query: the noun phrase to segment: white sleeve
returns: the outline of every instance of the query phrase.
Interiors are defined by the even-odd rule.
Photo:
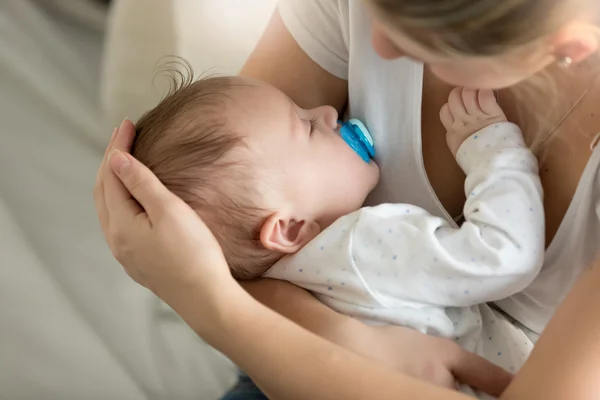
[[[321,67],[333,75],[342,79],[348,79],[348,58],[349,58],[347,37],[348,25],[348,0],[280,0],[278,4],[278,11],[289,32],[306,54]]]
[[[542,265],[545,245],[543,197],[536,158],[526,147],[518,127],[507,122],[488,127],[466,140],[459,150],[457,160],[467,175],[465,186],[467,200],[464,209],[465,223],[459,228],[452,227],[447,221],[430,215],[420,208],[396,204],[364,209],[354,229],[352,250],[355,263],[368,286],[377,292],[381,301],[393,308],[396,300],[415,302],[447,307],[463,307],[501,299],[523,290],[537,275]]]

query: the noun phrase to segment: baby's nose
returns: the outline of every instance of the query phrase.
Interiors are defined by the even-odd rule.
[[[336,129],[338,126],[338,114],[337,110],[333,107],[329,106],[323,106],[322,109],[322,113],[323,119],[326,125],[332,129]]]

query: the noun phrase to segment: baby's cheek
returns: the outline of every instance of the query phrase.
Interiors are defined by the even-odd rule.
[[[370,165],[372,173],[373,178],[375,182],[375,184],[377,183],[380,177],[380,170],[378,164],[377,164],[373,161],[371,161]]]
[[[378,165],[374,162],[372,161],[369,165],[367,184],[365,197],[373,190],[374,190],[379,181],[380,177],[380,171]]]

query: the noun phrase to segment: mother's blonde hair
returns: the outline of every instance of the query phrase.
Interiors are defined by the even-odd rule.
[[[570,21],[581,17],[585,14],[597,12],[600,7],[599,0],[368,0],[382,18],[402,32],[412,40],[431,50],[437,51],[479,56],[504,54],[525,46],[532,45],[558,31]]]
[[[600,0],[367,0],[374,8],[379,18],[402,33],[411,40],[429,50],[454,57],[467,56],[507,56],[505,60],[510,60],[512,56],[518,58],[539,47],[548,45],[546,41],[549,36],[558,32],[571,21],[586,19],[600,36],[599,20],[600,14]],[[531,78],[526,84],[511,89],[510,95],[518,101],[520,113],[527,112],[527,108],[542,96],[553,103],[547,109],[548,115],[536,114],[527,119],[530,125],[526,131],[533,132],[529,137],[530,146],[535,150],[539,150],[547,138],[565,118],[563,114],[570,114],[570,104],[560,104],[560,96],[556,88],[555,81],[545,72]],[[596,57],[590,61],[597,72],[600,67],[600,63]],[[554,120],[562,112],[562,119]],[[506,68],[505,64],[497,68]]]

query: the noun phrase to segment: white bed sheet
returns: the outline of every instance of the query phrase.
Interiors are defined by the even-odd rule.
[[[57,22],[41,12],[31,0],[0,0],[0,391],[0,399],[214,399],[234,381],[234,370],[230,363],[203,343],[150,293],[131,282],[110,255],[99,229],[92,200],[92,186],[108,133],[103,127],[96,101],[100,43],[73,29],[61,29]]]

